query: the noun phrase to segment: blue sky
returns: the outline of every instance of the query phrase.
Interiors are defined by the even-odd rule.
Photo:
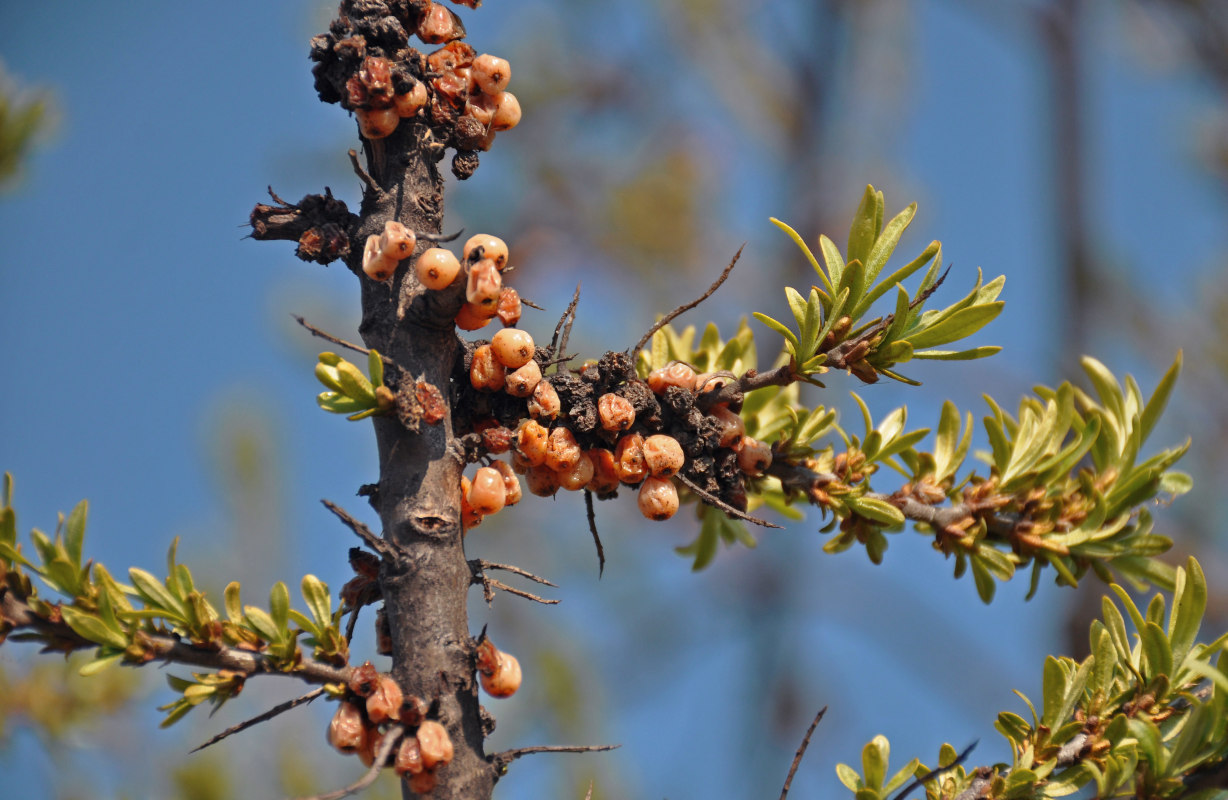
[[[314,98],[305,41],[327,18],[318,3],[225,1],[205,4],[48,2],[0,8],[0,57],[14,77],[55,91],[61,119],[54,136],[30,158],[22,186],[0,200],[0,338],[8,350],[0,423],[0,468],[15,473],[20,526],[48,528],[81,497],[91,499],[90,552],[113,569],[131,564],[157,569],[172,537],[182,535],[181,558],[239,570],[262,597],[270,581],[315,572],[335,587],[344,581],[345,533],[316,503],[323,496],[350,503],[355,486],[374,478],[374,445],[367,431],[315,409],[311,343],[289,321],[293,311],[351,336],[358,296],[351,274],[297,262],[288,244],[245,241],[242,224],[269,184],[291,201],[327,185],[356,207],[359,192],[344,151],[357,143],[352,121]],[[748,776],[721,757],[738,723],[717,712],[730,682],[745,690],[787,661],[813,679],[796,688],[801,708],[833,707],[797,781],[797,797],[839,791],[832,767],[839,760],[857,763],[860,746],[878,731],[889,735],[899,765],[914,754],[932,762],[939,743],[982,739],[986,759],[1006,757],[991,727],[996,710],[1017,707],[1009,688],[1036,693],[1041,660],[1058,639],[1050,620],[1061,597],[1053,587],[1025,607],[1022,585],[1007,586],[989,609],[911,532],[893,538],[886,565],[874,569],[857,553],[824,558],[814,519],[765,537],[756,552],[730,551],[698,577],[668,551],[692,535],[685,520],[649,527],[625,510],[610,512],[614,566],[597,585],[584,529],[542,526],[544,508],[498,527],[476,546],[566,574],[560,609],[495,608],[513,641],[534,626],[559,624],[600,666],[597,734],[626,744],[608,763],[634,797],[746,795]],[[931,365],[917,375],[936,388],[911,405],[914,421],[933,419],[942,394],[975,411],[987,383],[1007,407],[1033,383],[1054,381],[1056,303],[1039,52],[1022,32],[997,29],[956,2],[908,3],[906,79],[896,114],[830,188],[852,209],[865,182],[885,190],[890,209],[921,201],[908,250],[941,237],[957,290],[971,283],[973,266],[1007,276],[1005,311],[981,340],[1005,345],[1005,354],[986,366]],[[1091,225],[1120,268],[1139,277],[1160,253],[1173,288],[1156,290],[1179,313],[1183,281],[1214,264],[1226,247],[1222,195],[1195,159],[1192,132],[1209,108],[1210,91],[1186,72],[1150,66],[1130,41],[1129,16],[1100,7],[1083,55],[1088,71]],[[274,453],[267,503],[281,536],[235,538],[214,455],[218,433],[237,420],[260,428]],[[747,271],[753,276],[755,251],[777,235],[765,220],[789,209],[767,208],[754,174],[731,168],[718,223],[735,241],[749,240]],[[470,25],[471,43],[498,52],[552,5],[489,3]],[[518,174],[495,147],[478,177],[454,191],[516,198]],[[527,798],[550,784],[551,764],[516,764],[498,796]],[[496,707],[502,729],[540,739],[530,695]],[[50,797],[52,766],[24,741],[26,797]],[[606,330],[632,327],[593,301],[576,334],[595,348]],[[754,774],[783,775],[797,741],[770,739],[772,747],[754,751]],[[634,658],[637,641],[657,638],[637,624],[686,633],[648,664]],[[635,48],[637,15],[611,11],[609,48]],[[865,394],[878,411],[912,400],[904,391],[875,387]],[[1139,373],[1146,391],[1155,371],[1114,351],[1113,369]],[[767,613],[792,638],[765,642],[758,613]],[[467,218],[450,215],[447,227],[490,225],[473,201]],[[554,518],[575,519],[581,508],[568,497],[552,506]],[[715,151],[737,147],[734,133],[717,132]],[[910,606],[884,608],[882,597],[912,597]],[[538,297],[559,308],[570,288]],[[807,579],[777,580],[804,563]],[[736,292],[719,311],[738,312]],[[809,280],[799,258],[796,285]],[[610,278],[583,276],[597,288]]]

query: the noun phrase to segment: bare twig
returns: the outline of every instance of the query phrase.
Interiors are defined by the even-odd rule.
[[[506,765],[518,758],[526,755],[540,753],[579,753],[609,751],[621,747],[621,745],[594,745],[590,746],[534,746],[507,750],[492,755],[491,760],[498,764]]]
[[[599,580],[602,576],[605,562],[604,549],[596,525],[595,510],[591,491],[585,489],[585,500],[588,525],[593,538],[599,560]]]
[[[557,588],[556,584],[516,566],[488,561],[483,559],[473,559],[468,562],[475,576],[482,570],[491,569],[495,569],[509,572],[531,580],[540,584],[552,587]]]
[[[383,191],[374,180],[361,165],[359,161],[356,149],[349,149],[348,153],[352,166],[354,172],[366,186],[370,190],[377,196],[383,195]]]
[[[395,556],[395,549],[392,544],[372,533],[367,526],[354,518],[343,509],[327,499],[320,501],[331,511],[374,551],[384,557],[391,559]]]
[[[360,610],[363,606],[361,603],[353,608],[348,620],[345,635],[346,641],[348,645],[352,640]]]
[[[580,296],[580,284],[577,284],[573,297],[558,322],[552,336],[551,345],[551,352],[556,355],[565,350],[575,312]],[[557,371],[561,362],[555,362]]]
[[[891,800],[903,800],[908,793],[922,786],[931,779],[942,775],[963,763],[980,741],[976,740],[962,751],[953,762],[943,767],[932,770],[917,778],[898,792]]]
[[[485,585],[505,591],[509,593],[547,605],[556,604],[560,602],[558,599],[546,599],[528,592],[507,585],[496,579],[483,576],[482,581]]]
[[[520,300],[522,304],[534,309],[541,311],[546,310],[542,307],[533,302],[521,296]]]
[[[713,294],[726,280],[738,261],[745,246],[744,243],[736,253],[729,264],[707,291],[696,300],[678,307],[666,314],[650,328],[631,350],[630,354],[633,364],[641,349],[652,337],[657,331],[681,314],[696,307]]]
[[[454,233],[446,235],[442,234],[435,234],[428,232],[416,233],[416,237],[421,240],[436,243],[444,243],[453,241],[459,238],[464,232],[463,228]]]
[[[391,728],[384,734],[372,764],[366,773],[355,782],[344,788],[333,792],[311,796],[300,800],[338,800],[361,791],[369,786],[376,780],[404,731],[403,727],[398,725]]]
[[[739,519],[768,528],[779,529],[783,527],[758,518],[739,510],[717,497],[704,490],[680,473],[676,473],[674,477],[678,478],[685,486],[709,504],[714,506]]]
[[[820,721],[826,713],[827,707],[823,706],[817,713],[806,733],[796,753],[783,786],[780,800],[786,800],[793,779],[800,765],[802,759],[809,745],[810,740]]]
[[[278,196],[269,184],[267,190],[270,196],[275,202],[284,207],[289,208],[294,206]]]
[[[303,695],[280,704],[257,716],[230,727],[190,751],[190,753],[198,752],[248,728],[273,718],[284,712],[305,704],[309,703],[324,693],[325,687],[321,686]]]
[[[302,326],[316,336],[348,349],[365,354],[371,353],[369,349],[342,339],[324,331],[307,322],[303,316],[292,314],[291,316]],[[384,356],[381,356],[385,363],[392,364],[391,360]]]

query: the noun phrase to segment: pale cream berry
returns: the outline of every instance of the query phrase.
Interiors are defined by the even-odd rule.
[[[720,432],[719,446],[736,448],[745,433],[745,424],[741,417],[724,406],[716,406],[710,410],[709,414],[716,419]]]
[[[483,126],[490,126],[498,106],[498,101],[493,97],[483,94],[471,94],[465,106],[465,114],[474,118]]]
[[[566,472],[573,468],[580,459],[582,452],[572,432],[567,427],[559,426],[550,431],[548,442],[546,458],[546,465],[558,472]]]
[[[595,470],[593,476],[586,488],[598,495],[608,495],[617,489],[620,484],[616,462],[613,453],[609,450],[602,448],[594,448],[587,452]]]
[[[472,64],[472,79],[482,93],[489,95],[497,95],[506,88],[510,80],[510,65],[507,60],[488,54],[481,54],[476,57]]]
[[[522,681],[522,673],[518,660],[510,654],[502,652],[497,652],[497,663],[493,671],[489,674],[484,672],[480,673],[480,682],[484,690],[493,697],[504,698],[509,697],[517,691]]]
[[[506,267],[508,260],[508,247],[502,239],[489,234],[476,234],[468,239],[462,249],[462,257],[464,261],[468,262],[476,249],[482,247],[481,258],[490,259],[494,261],[497,268],[501,271]]]
[[[535,352],[534,340],[528,332],[514,328],[506,328],[496,333],[492,338],[491,345],[494,351],[495,356],[503,366],[515,369],[523,366],[533,359]]]
[[[330,722],[328,733],[329,744],[343,753],[355,753],[363,746],[367,737],[367,729],[361,713],[357,706],[347,701],[342,701]]]
[[[394,763],[394,771],[399,775],[417,775],[423,772],[425,768],[423,764],[417,736],[405,736],[400,743]]]
[[[429,289],[440,290],[452,284],[455,279],[460,272],[460,262],[452,252],[443,248],[429,248],[418,257],[415,266],[417,276],[422,285]]]
[[[380,237],[373,234],[367,238],[363,253],[362,264],[363,271],[369,278],[379,281],[386,281],[394,275],[397,267],[397,261],[387,257],[381,252]]]
[[[521,121],[521,108],[517,99],[512,93],[504,91],[496,95],[498,104],[491,121],[491,130],[497,132],[512,129]]]
[[[548,447],[549,433],[545,427],[533,420],[527,420],[518,428],[514,446],[517,452],[532,466],[537,466],[545,463]]]
[[[493,317],[485,313],[485,309],[466,302],[458,312],[454,320],[457,327],[466,331],[477,330],[487,325]]]
[[[540,367],[537,362],[532,360],[508,374],[506,380],[506,390],[509,395],[520,398],[530,397],[542,380]]]
[[[370,140],[386,138],[394,132],[399,124],[400,118],[394,107],[376,109],[372,108],[358,109],[355,113],[359,126],[361,135]]]
[[[664,394],[666,390],[672,386],[677,386],[690,390],[694,388],[696,375],[693,368],[683,362],[675,362],[667,366],[650,372],[647,379],[648,384],[655,394]]]
[[[419,81],[415,83],[414,87],[407,93],[395,95],[393,102],[393,107],[400,118],[408,118],[416,116],[419,111],[428,102],[428,94],[425,84]]]
[[[638,497],[638,506],[641,512],[646,517],[657,521],[661,521],[671,518],[676,512],[679,505],[677,490],[669,479],[655,476],[651,476],[645,479],[639,490]]]
[[[748,474],[753,476],[763,474],[772,464],[772,450],[770,445],[747,436],[744,436],[736,449],[737,450],[739,467]]]
[[[528,410],[531,417],[552,420],[557,417],[561,409],[561,402],[556,391],[551,383],[544,379],[538,383],[528,404]]]
[[[520,319],[522,312],[522,304],[517,291],[510,287],[504,287],[501,292],[497,307],[496,313],[506,328],[516,325]]]
[[[514,506],[522,499],[523,494],[520,482],[512,466],[503,461],[494,461],[493,466],[499,473],[504,483],[505,495],[505,506]]]
[[[493,467],[483,467],[477,470],[472,480],[469,495],[469,504],[477,512],[485,516],[498,512],[504,507],[507,497],[506,488],[503,475]]]
[[[372,723],[377,725],[387,720],[399,720],[403,697],[403,692],[391,675],[381,674],[375,691],[366,700],[367,717]]]
[[[619,481],[628,484],[640,483],[648,474],[643,452],[643,438],[638,432],[622,436],[616,446],[614,454]]]
[[[525,475],[527,487],[532,494],[543,497],[550,497],[557,493],[560,487],[558,473],[545,464],[530,466]]]
[[[414,793],[423,795],[431,793],[436,787],[438,779],[435,770],[425,770],[417,774],[411,774],[406,782],[409,787]]]
[[[424,42],[430,44],[441,44],[452,40],[455,36],[457,27],[455,15],[441,3],[431,3],[417,30],[417,35]]]
[[[586,453],[582,452],[572,468],[558,472],[560,487],[569,491],[578,491],[585,488],[595,474],[594,465],[590,456]]]
[[[397,220],[389,220],[385,223],[384,230],[379,239],[380,252],[384,257],[399,261],[411,256],[416,245],[416,234]]]
[[[631,402],[624,397],[608,392],[600,397],[597,404],[599,418],[602,428],[609,431],[618,432],[624,431],[631,427],[635,420],[635,410]]]
[[[493,259],[483,259],[469,266],[469,274],[466,286],[466,298],[469,303],[489,310],[488,316],[494,316],[497,312],[497,305],[502,288],[502,280],[497,267]]]
[[[453,759],[453,745],[449,735],[446,730],[439,722],[432,720],[425,720],[420,725],[417,734],[422,761],[425,768],[429,770],[440,764],[447,764]]]
[[[682,467],[685,461],[685,455],[681,446],[676,439],[667,435],[657,434],[645,438],[643,445],[643,452],[645,464],[652,475],[660,477],[669,477],[677,473]]]
[[[471,365],[470,374],[472,386],[479,391],[494,392],[503,390],[506,379],[506,369],[495,359],[492,348],[488,345],[481,345],[474,349]]]

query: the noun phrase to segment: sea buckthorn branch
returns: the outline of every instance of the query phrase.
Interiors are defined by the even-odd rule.
[[[1202,798],[1228,788],[1228,633],[1207,644],[1196,643],[1207,602],[1207,588],[1200,565],[1192,558],[1175,571],[1171,609],[1159,593],[1141,610],[1117,584],[1102,602],[1102,618],[1090,624],[1090,655],[1079,663],[1067,657],[1048,657],[1043,666],[1042,704],[1039,709],[1022,695],[1031,720],[1010,712],[999,713],[995,727],[1011,745],[1012,763],[967,769],[956,765],[956,751],[949,745],[942,746],[937,763],[945,771],[941,779],[925,782],[929,800],[958,797],[973,800],[1048,800],[1093,787],[1097,797]],[[838,778],[860,800],[885,800],[913,777],[929,771],[916,759],[887,779],[889,744],[879,735],[863,749],[861,774],[846,764],[837,765]]]
[[[349,255],[353,233],[359,218],[351,213],[344,202],[333,197],[330,189],[326,188],[324,195],[307,195],[297,204],[287,203],[269,188],[269,194],[277,205],[257,204],[249,217],[252,239],[267,241],[274,240],[290,240],[299,243],[295,253],[301,260],[311,261],[325,265]]]

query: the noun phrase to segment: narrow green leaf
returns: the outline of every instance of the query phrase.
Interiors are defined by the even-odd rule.
[[[333,392],[344,394],[344,389],[339,379],[338,373],[336,367],[321,363],[317,363],[314,368],[314,375],[320,383]]]
[[[861,516],[885,526],[892,527],[903,524],[905,520],[903,513],[897,508],[886,501],[873,497],[859,497],[849,496],[844,498],[849,507]]]
[[[168,617],[175,618],[182,622],[185,621],[185,611],[180,600],[170,593],[166,587],[157,578],[147,571],[132,566],[129,570],[129,576],[138,594],[147,605],[166,613]]]
[[[783,231],[798,247],[805,255],[813,268],[820,278],[829,294],[834,294],[833,285],[828,276],[819,265],[813,253],[798,233],[791,227],[785,223],[775,218],[770,218],[771,222]],[[832,263],[824,248],[824,253],[829,265]],[[820,237],[821,247],[825,237]]]
[[[959,351],[937,350],[928,350],[918,351],[914,350],[913,359],[951,361],[974,360],[989,357],[1001,351],[1001,346],[981,346]]]
[[[935,240],[930,243],[917,258],[898,269],[881,282],[866,295],[863,305],[859,305],[858,310],[864,313],[891,287],[901,283],[916,272],[930,263],[941,250],[941,243]],[[907,324],[906,317],[902,322]]]
[[[110,628],[98,617],[81,611],[71,606],[61,606],[61,612],[64,620],[75,633],[92,642],[113,647],[121,650],[127,647],[128,643],[127,637],[119,630]]]
[[[918,350],[955,341],[972,335],[998,316],[1004,305],[1002,300],[966,308],[935,324],[924,327],[918,331],[909,333],[905,338]]]
[[[288,625],[288,614],[290,603],[289,592],[284,582],[277,581],[272,588],[270,596],[270,607],[271,617],[279,632],[283,633],[287,631]]]
[[[991,603],[996,592],[996,583],[986,568],[983,560],[975,555],[972,555],[969,560],[978,596],[985,604]]]
[[[125,655],[122,651],[120,652],[103,655],[103,651],[100,647],[95,658],[85,664],[78,670],[78,674],[84,677],[89,677],[97,674],[109,667],[121,662]]]
[[[836,772],[839,779],[843,785],[851,791],[855,792],[864,787],[861,777],[855,770],[846,764],[839,762],[836,766]]]
[[[1192,556],[1187,559],[1185,569],[1178,569],[1176,573],[1176,584],[1173,595],[1173,605],[1167,628],[1167,634],[1171,647],[1173,664],[1180,666],[1184,664],[1187,656],[1196,640],[1207,605],[1207,587],[1205,577],[1199,563]]]
[[[79,568],[82,563],[82,557],[83,541],[88,511],[88,502],[82,499],[73,509],[70,513],[65,526],[65,547],[70,563]]]
[[[943,404],[935,437],[933,454],[934,464],[934,479],[939,482],[943,480],[953,472],[955,458],[955,450],[960,430],[960,413],[953,402],[946,400]]]
[[[845,254],[848,262],[856,260],[864,263],[871,250],[877,235],[876,213],[877,209],[877,199],[874,187],[868,185],[856,211],[851,226]]]
[[[1149,620],[1140,631],[1143,659],[1143,673],[1149,680],[1162,675],[1171,678],[1173,665],[1172,654],[1168,640],[1160,626]]]
[[[827,270],[827,276],[823,275],[816,265],[816,269],[825,280],[825,285],[828,289],[829,294],[834,294],[834,287],[840,285],[842,281],[845,262],[835,243],[824,235],[820,235],[819,242]]]
[[[900,239],[914,217],[918,205],[914,202],[889,221],[884,227],[864,259],[866,266],[866,279],[868,284],[872,285],[887,263],[898,244]]]
[[[890,747],[887,738],[881,735],[877,735],[863,747],[862,756],[862,771],[866,788],[877,791],[881,789],[886,776],[886,770],[889,760]]]
[[[1181,370],[1183,362],[1183,352],[1179,350],[1173,363],[1166,372],[1145,405],[1140,418],[1140,433],[1143,440],[1147,439],[1164,410]]]
[[[365,375],[354,365],[346,360],[336,366],[338,379],[342,386],[345,395],[355,400],[363,401],[365,405],[375,402],[374,389]]]
[[[238,582],[232,581],[226,587],[224,591],[224,603],[227,613],[228,619],[232,622],[237,624],[241,621],[242,615],[242,607],[240,603],[240,592],[241,588]]]
[[[375,349],[371,349],[368,354],[368,371],[371,383],[375,388],[384,385],[384,366],[382,357]]]
[[[244,615],[249,627],[269,643],[279,643],[282,639],[281,630],[267,612],[258,607],[249,605],[243,608]]]
[[[321,624],[328,624],[331,620],[331,598],[327,585],[313,574],[309,574],[304,576],[301,582],[301,592],[308,607],[316,621]]]
[[[797,336],[784,324],[760,312],[753,312],[753,317],[760,322],[778,333],[784,337],[790,348],[790,352],[796,357],[799,350],[799,344]]]

